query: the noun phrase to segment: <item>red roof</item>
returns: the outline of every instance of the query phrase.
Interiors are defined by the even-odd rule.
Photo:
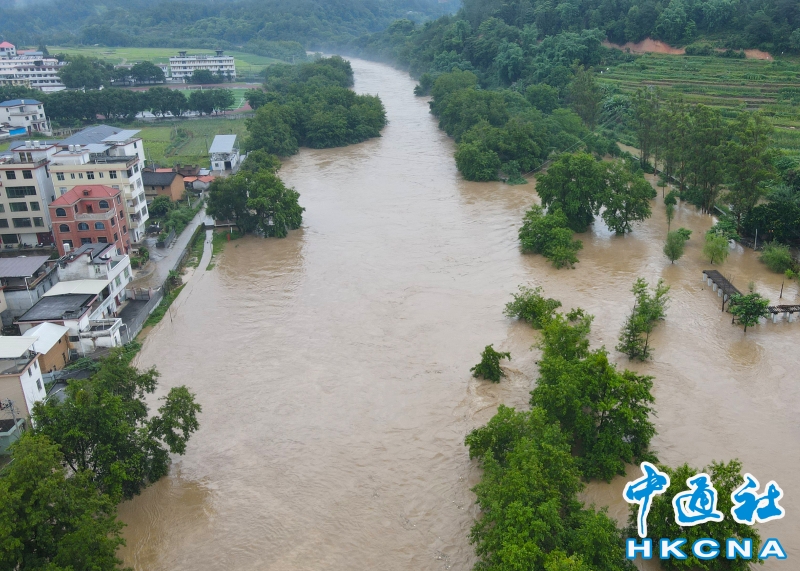
[[[7,48],[12,48],[16,47],[12,44],[6,41],[0,43],[0,47]]]
[[[154,172],[171,173],[175,171],[171,168],[158,168],[154,170],[156,171]]]
[[[98,199],[109,198],[113,198],[120,194],[120,189],[116,189],[103,185],[81,185],[73,188],[51,203],[51,206],[62,206],[74,204],[80,200],[86,198]],[[89,191],[88,195],[84,194],[85,189]]]

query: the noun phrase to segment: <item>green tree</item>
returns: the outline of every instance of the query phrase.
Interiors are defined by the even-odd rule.
[[[565,266],[572,267],[578,262],[577,253],[583,246],[581,241],[573,239],[573,232],[568,226],[568,220],[561,210],[556,209],[545,214],[541,206],[533,205],[530,210],[526,212],[519,235],[522,251],[541,254],[550,259],[555,267],[560,268]]]
[[[552,298],[546,298],[542,295],[543,291],[541,287],[531,288],[523,286],[519,286],[519,294],[512,294],[513,301],[509,302],[505,307],[504,313],[507,317],[520,319],[527,322],[536,329],[540,329],[551,320],[555,310],[562,305],[560,301]]]
[[[262,149],[268,153],[282,157],[286,157],[296,154],[299,148],[298,141],[292,128],[293,117],[289,110],[275,103],[270,103],[258,108],[255,117],[246,121],[249,136],[245,145],[248,150]]]
[[[610,363],[604,349],[588,352],[588,338],[590,319],[580,311],[573,311],[565,316],[557,315],[544,327],[541,346],[543,354],[539,362],[539,379],[531,397],[531,405],[543,409],[548,418],[559,423],[570,445],[580,452],[579,464],[584,477],[609,480],[616,474],[624,474],[626,463],[650,457],[649,443],[656,430],[648,418],[654,401],[651,391],[653,378],[626,371],[621,373]]]
[[[248,153],[240,168],[240,172],[251,173],[255,173],[261,170],[264,170],[275,173],[281,168],[281,162],[276,156],[269,153],[262,149],[258,149]]]
[[[202,85],[206,85],[220,83],[221,79],[211,71],[206,69],[195,69],[189,79],[187,83]]]
[[[494,350],[492,345],[487,345],[481,355],[481,362],[470,369],[474,378],[481,377],[496,383],[500,381],[501,377],[507,376],[500,366],[500,359],[511,359],[509,352],[499,352]]]
[[[705,243],[703,249],[703,254],[709,258],[711,264],[718,263],[723,263],[727,258],[730,251],[728,238],[724,235],[713,232],[708,232],[705,237]]]
[[[300,228],[302,221],[302,213],[305,209],[298,204],[299,194],[293,188],[287,188],[278,176],[271,172],[262,170],[251,176],[247,175],[248,199],[246,204],[252,218],[252,225],[266,237],[286,237],[289,230]]]
[[[600,112],[600,103],[602,99],[602,94],[597,84],[593,73],[581,66],[578,66],[575,71],[575,76],[568,88],[569,100],[574,110],[581,118],[590,130],[593,130]]]
[[[58,446],[46,437],[27,433],[12,448],[12,460],[0,481],[0,555],[0,568],[12,570],[47,570],[89,569],[99,571],[117,570],[122,562],[116,555],[117,548],[125,543],[121,535],[122,523],[117,521],[115,503],[110,497],[99,492],[93,481],[93,475],[85,470],[68,474],[62,465],[64,458]]]
[[[633,124],[637,140],[637,144],[640,150],[640,161],[643,168],[649,161],[654,148],[658,146],[659,132],[660,98],[660,93],[659,89],[639,88],[631,98],[631,107]]]
[[[690,110],[691,122],[688,153],[686,165],[694,184],[700,192],[702,209],[709,214],[715,206],[719,193],[720,186],[725,177],[726,165],[725,155],[726,145],[726,127],[718,110],[699,104]]]
[[[65,463],[73,472],[88,472],[99,489],[117,501],[135,496],[147,485],[167,474],[170,454],[184,454],[189,437],[199,428],[197,415],[202,409],[185,386],[171,388],[156,416],[150,417],[145,398],[156,390],[158,374],[154,368],[141,372],[132,367],[122,351],[117,349],[102,361],[100,368],[90,379],[71,382],[66,391],[67,398],[62,404],[54,400],[35,403],[32,417],[35,424],[35,433],[47,437],[62,448]]]
[[[477,181],[487,181],[496,180],[498,171],[501,165],[501,162],[496,152],[477,142],[462,142],[458,146],[455,156],[456,165],[466,180]]]
[[[770,313],[768,309],[770,302],[757,293],[752,293],[745,295],[740,295],[734,294],[731,298],[729,308],[730,312],[738,322],[744,326],[744,332],[746,333],[747,328],[758,324],[760,319],[768,317]]]
[[[161,68],[149,61],[145,61],[134,64],[129,71],[130,76],[138,83],[163,83],[165,80],[165,76],[163,71]]]
[[[559,94],[558,89],[546,84],[535,84],[528,87],[525,92],[526,99],[537,109],[543,113],[550,113],[559,106]]]
[[[564,154],[550,166],[545,174],[539,176],[537,182],[537,190],[545,207],[552,208],[560,208],[566,216],[571,229],[576,232],[584,232],[592,222],[601,205],[606,192],[605,167],[590,155],[585,153]]]
[[[771,242],[765,245],[759,259],[772,271],[778,273],[784,273],[788,270],[793,270],[797,264],[792,255],[789,246],[780,244],[776,242]]]
[[[681,258],[685,250],[685,245],[686,239],[677,231],[672,231],[668,233],[665,245],[663,250],[665,254],[672,263]]]
[[[211,114],[214,110],[215,101],[213,91],[207,89],[200,91],[192,91],[188,98],[188,108],[193,111],[197,111],[201,114]]]
[[[618,160],[611,163],[607,170],[607,190],[603,203],[605,207],[602,217],[609,229],[623,235],[631,230],[631,222],[648,219],[651,214],[650,200],[656,197],[657,193],[650,183],[643,176],[631,173],[623,161]]]
[[[634,283],[631,290],[635,298],[634,306],[624,325],[619,338],[620,344],[615,348],[619,351],[625,353],[630,359],[637,358],[643,361],[652,356],[652,351],[649,345],[649,337],[659,322],[665,318],[669,298],[668,294],[670,287],[664,284],[663,280],[659,280],[652,292],[648,288],[647,282],[642,278],[638,278]]]
[[[758,553],[761,540],[758,531],[752,526],[737,523],[730,515],[730,510],[734,506],[730,494],[744,482],[741,472],[742,466],[738,459],[727,462],[712,462],[710,466],[698,470],[685,464],[674,469],[660,464],[659,469],[670,475],[670,484],[664,493],[653,497],[648,519],[648,533],[650,537],[686,538],[687,542],[684,549],[689,558],[682,561],[673,558],[661,561],[662,567],[669,571],[681,571],[691,569],[701,569],[709,571],[748,571],[752,568],[750,561],[739,559],[729,560],[723,557],[701,561],[694,556],[688,548],[697,540],[703,538],[713,538],[723,546],[728,538],[752,538],[754,553]],[[679,493],[687,490],[687,480],[701,472],[709,475],[717,493],[717,509],[726,516],[722,521],[682,527],[675,522],[673,499]],[[636,536],[636,520],[638,511],[634,506],[629,513],[629,536]]]
[[[58,72],[59,77],[64,84],[69,88],[74,89],[96,89],[105,84],[110,80],[113,66],[93,57],[75,55],[67,57],[67,65],[63,66]]]
[[[671,221],[673,220],[675,213],[675,205],[671,204],[665,204],[665,214],[667,219],[668,225],[668,232],[671,227]]]
[[[235,103],[235,98],[232,90],[228,89],[219,88],[211,90],[211,98],[213,107],[216,112],[220,112],[232,108]]]
[[[148,209],[151,215],[155,217],[162,217],[167,215],[175,206],[175,205],[168,196],[160,195],[154,198],[152,202],[148,205]]]

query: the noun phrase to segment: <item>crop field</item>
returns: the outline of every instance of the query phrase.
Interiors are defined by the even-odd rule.
[[[177,56],[179,49],[175,48],[107,47],[65,47],[53,46],[47,49],[52,54],[62,53],[89,56],[103,59],[113,64],[130,64],[143,61],[150,61],[154,63],[168,63],[170,56]],[[255,76],[266,67],[275,63],[283,63],[278,60],[243,52],[226,50],[225,53],[234,57],[237,75],[249,78]],[[213,54],[213,50],[187,50],[188,55],[202,53]]]
[[[246,105],[245,92],[249,89],[241,87],[230,87],[226,84],[215,85],[215,87],[230,89],[233,93],[234,97],[234,105],[229,109],[239,109]],[[198,90],[198,88],[194,86],[188,86],[177,88],[178,89],[188,98],[192,91]],[[146,89],[148,89],[154,86],[147,86]],[[173,89],[177,89],[173,86],[169,86]],[[257,87],[255,84],[253,87]]]
[[[769,61],[714,57],[653,54],[646,54],[629,63],[621,64],[604,71],[599,77],[599,82],[615,86],[623,93],[630,93],[643,86],[659,86],[668,94],[680,93],[688,103],[700,103],[720,109],[724,116],[732,117],[735,111],[746,109],[760,109],[769,117],[775,127],[774,138],[776,146],[792,153],[800,153],[800,62],[784,59]]]
[[[208,148],[217,134],[237,134],[240,147],[247,133],[244,119],[229,119],[220,117],[178,121],[160,124],[143,123],[139,122],[128,125],[125,128],[141,129],[140,135],[144,141],[145,153],[148,162],[153,161],[162,166],[172,166],[176,163],[185,164],[194,164],[209,168]]]

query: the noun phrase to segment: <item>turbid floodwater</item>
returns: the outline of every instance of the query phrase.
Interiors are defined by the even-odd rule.
[[[789,563],[770,562],[761,569],[789,569],[800,554],[800,354],[800,323],[766,323],[744,332],[720,312],[718,296],[702,283],[701,239],[713,220],[682,203],[672,224],[694,230],[685,257],[672,266],[661,252],[667,229],[662,200],[654,201],[654,216],[625,238],[611,235],[600,221],[586,235],[577,270],[555,270],[540,256],[521,256],[516,235],[523,213],[537,198],[533,184],[469,183],[460,178],[453,163],[453,142],[439,131],[424,99],[413,97],[414,82],[405,74],[382,64],[353,60],[357,92],[381,95],[390,121],[381,138],[341,149],[303,150],[284,164],[280,175],[300,192],[305,212],[303,227],[283,240],[251,238],[231,242],[212,271],[197,271],[164,320],[149,334],[136,364],[159,367],[163,392],[173,385],[187,384],[203,406],[200,429],[166,477],[120,508],[128,544],[121,552],[127,564],[138,570],[467,570],[476,561],[467,535],[477,512],[471,490],[481,473],[463,445],[464,435],[490,418],[499,403],[525,407],[536,376],[536,331],[503,317],[503,306],[520,284],[540,285],[567,308],[581,306],[595,316],[592,343],[612,348],[633,300],[629,288],[638,275],[672,285],[668,318],[655,330],[653,362],[638,365],[613,352],[618,363],[654,376],[658,434],[653,444],[663,462],[699,466],[736,457],[763,483],[774,478],[785,490],[786,519],[761,526],[764,537],[778,537],[789,551]],[[777,301],[782,278],[767,271],[754,252],[737,248],[719,269],[743,290],[752,282],[756,291]],[[507,379],[497,385],[471,378],[469,370],[488,343],[512,353]],[[610,484],[591,484],[585,496],[624,518],[621,477]],[[782,292],[786,304],[798,299],[798,285],[791,281]]]

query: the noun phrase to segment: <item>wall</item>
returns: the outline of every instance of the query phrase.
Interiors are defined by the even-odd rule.
[[[69,357],[68,331],[62,337],[46,354],[40,354],[39,359],[41,371],[48,372],[61,369],[67,364]]]

